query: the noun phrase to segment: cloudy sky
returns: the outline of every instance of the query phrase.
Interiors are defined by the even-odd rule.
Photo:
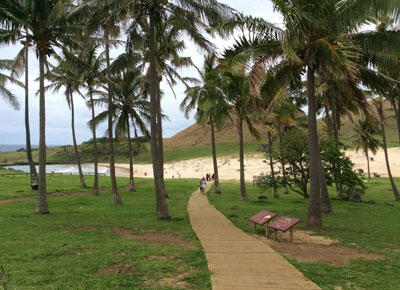
[[[50,92],[46,94],[46,143],[49,145],[59,145],[72,144],[71,121],[71,115],[62,91],[58,93]],[[14,86],[8,86],[18,98],[21,104],[21,111],[14,111],[0,99],[0,144],[25,144],[24,111],[23,105],[24,99],[24,90]],[[177,86],[175,90],[177,97],[176,99],[167,86],[163,85],[164,95],[162,106],[165,114],[169,117],[170,121],[165,121],[163,125],[164,137],[170,137],[178,132],[194,123],[191,117],[188,121],[179,109],[179,105],[184,97],[184,86]],[[39,100],[36,94],[38,87],[38,64],[34,50],[30,54],[30,70],[29,74],[30,100],[29,104],[30,108],[31,139],[33,144],[38,144],[39,138]],[[261,17],[273,23],[281,23],[282,21],[279,15],[273,11],[272,3],[268,0],[221,0],[220,2],[226,3],[235,9],[246,14]],[[91,119],[91,114],[81,97],[77,95],[74,99],[75,105],[75,118],[77,141],[80,143],[91,138],[91,132],[86,123]],[[202,67],[203,57],[197,48],[187,40],[187,48],[183,55],[187,56],[191,56],[197,67]],[[0,47],[0,59],[13,59],[21,48],[19,45],[12,47]],[[228,47],[233,42],[219,39],[213,40],[220,52],[224,47]],[[182,70],[183,75],[196,77],[197,75],[193,69]],[[103,136],[106,126],[104,124],[98,127],[97,136]],[[96,108],[97,112],[100,112],[101,108]]]

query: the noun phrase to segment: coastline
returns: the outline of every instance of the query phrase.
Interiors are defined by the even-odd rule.
[[[213,165],[211,157],[205,157],[188,160],[173,162],[164,164],[164,173],[165,179],[178,178],[199,178],[203,177],[208,173],[213,173]],[[245,155],[245,177],[246,181],[252,181],[254,176],[263,173],[269,173],[269,164],[265,155],[260,154]],[[223,157],[218,157],[218,164],[220,180],[235,181],[240,180],[239,171],[239,158]],[[387,173],[384,152],[381,148],[376,155],[370,155],[374,159],[370,161],[371,175],[374,171],[383,177],[387,177]],[[400,147],[388,149],[392,174],[395,177],[400,177]],[[362,168],[367,175],[367,162],[365,156],[361,151],[355,152],[355,150],[347,150],[346,154],[352,161],[355,164],[354,169]],[[153,173],[152,164],[134,164],[134,177],[140,177],[153,178]],[[129,164],[116,164],[116,170],[117,176],[129,176]],[[105,163],[99,163],[99,166],[110,167]]]

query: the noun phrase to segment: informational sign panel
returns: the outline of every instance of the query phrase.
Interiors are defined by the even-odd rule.
[[[297,218],[287,217],[288,216],[284,216],[280,217],[275,220],[267,225],[270,228],[284,232],[285,232],[293,227],[300,222],[301,222],[301,220]]]
[[[277,215],[276,213],[271,212],[267,210],[261,210],[261,211],[249,218],[248,220],[253,222],[258,225],[264,225],[267,223]]]

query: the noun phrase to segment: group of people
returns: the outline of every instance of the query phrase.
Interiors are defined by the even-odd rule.
[[[214,180],[215,176],[214,172],[211,176],[211,173],[207,173],[205,179],[203,176],[200,180],[200,191],[204,196],[205,194],[205,190],[207,186],[206,180],[207,181],[209,181]]]
[[[214,180],[215,176],[214,172],[211,176],[211,173],[207,173],[206,176],[206,181],[209,181]]]

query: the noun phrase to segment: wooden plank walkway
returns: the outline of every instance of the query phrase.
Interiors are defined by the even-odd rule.
[[[209,203],[206,196],[201,194],[198,189],[189,200],[188,209],[191,224],[199,239],[205,251],[206,256],[211,274],[212,289],[217,290],[237,290],[250,289],[255,290],[259,289],[278,290],[311,290],[320,288],[306,278],[293,266],[269,246],[245,233],[236,227],[222,214],[211,205]]]

